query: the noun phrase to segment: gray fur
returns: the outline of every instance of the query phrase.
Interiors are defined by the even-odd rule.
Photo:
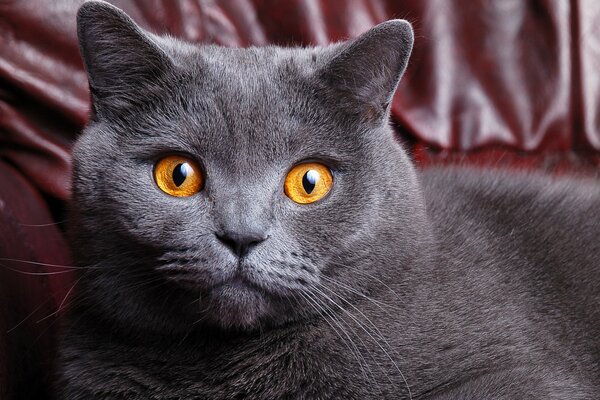
[[[94,116],[74,149],[74,197],[70,228],[75,256],[81,268],[77,294],[61,348],[63,399],[239,399],[405,399],[409,398],[452,399],[590,399],[599,397],[599,301],[598,278],[600,187],[592,180],[560,179],[513,173],[485,173],[464,169],[431,170],[418,175],[388,125],[390,99],[406,65],[413,41],[410,25],[404,21],[387,21],[355,40],[324,48],[286,49],[274,47],[235,49],[193,45],[143,32],[119,10],[103,2],[89,2],[78,13],[78,32],[93,95]],[[168,153],[186,153],[198,159],[206,175],[204,191],[189,198],[172,198],[156,188],[151,173],[155,160]],[[309,205],[297,205],[283,194],[283,180],[290,167],[306,159],[323,161],[334,171],[334,189],[325,199]],[[268,236],[240,260],[216,238],[222,231]]]

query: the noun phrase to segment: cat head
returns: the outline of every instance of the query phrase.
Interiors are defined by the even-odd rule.
[[[89,80],[93,106],[92,119],[74,148],[72,233],[74,252],[82,268],[81,297],[96,311],[133,327],[178,332],[209,325],[224,329],[249,329],[283,323],[314,314],[327,296],[362,290],[377,283],[377,276],[400,273],[417,250],[424,208],[412,166],[388,125],[390,103],[411,51],[413,36],[410,24],[401,20],[386,21],[356,39],[321,48],[288,48],[270,47],[239,49],[194,45],[145,32],[120,10],[104,2],[87,2],[78,13],[78,37]]]

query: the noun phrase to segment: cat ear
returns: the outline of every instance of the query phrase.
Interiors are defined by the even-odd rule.
[[[333,89],[340,105],[352,113],[370,120],[379,120],[387,115],[388,108],[399,81],[407,65],[413,43],[413,31],[410,23],[404,20],[391,20],[378,25],[352,41],[340,46],[340,50],[320,71],[320,77],[326,82],[327,86]]]
[[[94,111],[100,114],[121,110],[145,100],[159,84],[161,77],[173,66],[170,57],[139,27],[121,10],[103,1],[91,1],[83,4],[78,11],[77,20],[77,27],[80,49],[88,75]]]

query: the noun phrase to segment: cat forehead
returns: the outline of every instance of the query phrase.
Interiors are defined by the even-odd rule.
[[[272,47],[240,49],[234,49],[211,46],[201,46],[194,52],[189,52],[187,57],[174,56],[182,61],[182,67],[190,82],[181,82],[184,89],[188,88],[196,92],[191,95],[202,96],[209,96],[218,101],[227,100],[222,105],[236,107],[242,109],[250,104],[252,109],[268,106],[274,111],[296,101],[305,102],[310,93],[308,89],[312,76],[325,57],[319,49],[284,49]]]
[[[175,104],[176,111],[163,112],[156,110],[154,115],[142,116],[140,135],[133,139],[136,144],[138,139],[167,151],[189,152],[204,158],[210,158],[227,164],[234,159],[237,163],[263,163],[267,160],[273,161],[326,156],[336,158],[345,154],[353,154],[360,145],[360,140],[329,115],[323,110],[317,110],[318,104],[311,106],[302,101],[286,98],[286,94],[274,93],[267,87],[263,86],[255,89],[237,89],[234,94],[226,93],[222,90],[207,93],[205,88],[198,89],[197,98],[191,105],[185,108]]]
[[[144,117],[149,130],[164,132],[167,140],[184,141],[206,149],[228,151],[234,151],[238,154],[261,154],[267,149],[271,152],[334,145],[338,135],[337,130],[340,124],[314,92],[310,85],[310,77],[323,56],[320,49],[284,49],[268,47],[264,48],[233,49],[211,46],[192,48],[186,47],[172,56],[180,59],[181,73],[187,78],[173,77],[178,81],[165,94],[165,104]]]
[[[137,32],[119,48],[111,46],[105,51],[118,52],[127,58],[116,62],[112,54],[95,51],[107,42],[82,38],[91,87],[95,89],[94,103],[99,119],[114,125],[115,141],[122,142],[124,135],[133,138],[133,145],[126,147],[132,152],[138,140],[150,142],[153,147],[166,151],[190,152],[226,163],[233,159],[258,164],[265,158],[285,160],[318,157],[325,153],[333,154],[333,158],[355,155],[362,149],[371,149],[377,140],[372,131],[384,128],[385,109],[406,61],[405,55],[393,53],[396,57],[382,60],[393,65],[394,69],[372,63],[367,43],[375,39],[340,43],[321,47],[297,48],[265,47],[233,48],[185,43],[176,39]],[[121,115],[126,115],[126,126],[121,126]],[[129,134],[118,133],[118,129]]]
[[[199,45],[186,43],[175,39],[155,36],[158,44],[176,60],[184,61],[190,68],[196,68],[196,72],[201,73],[201,67],[222,72],[265,73],[271,73],[286,67],[294,67],[308,71],[313,70],[323,65],[335,55],[342,44],[334,44],[324,47],[290,47],[268,46],[240,48],[232,48],[214,45]]]

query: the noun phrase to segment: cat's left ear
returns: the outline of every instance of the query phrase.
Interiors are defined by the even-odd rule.
[[[159,46],[151,35],[145,32],[126,14],[115,6],[103,1],[88,1],[80,7],[77,17],[77,27],[80,49],[88,75],[95,114],[105,115],[120,112],[135,104],[146,101],[151,98],[153,92],[160,93],[160,82],[173,67],[172,59]]]
[[[380,120],[386,116],[394,93],[402,75],[406,68],[413,44],[413,30],[411,24],[404,20],[389,20],[378,25],[352,41],[341,45],[339,51],[319,72],[320,78],[325,81],[328,87],[334,90],[335,96],[340,105],[352,113],[369,120]]]

